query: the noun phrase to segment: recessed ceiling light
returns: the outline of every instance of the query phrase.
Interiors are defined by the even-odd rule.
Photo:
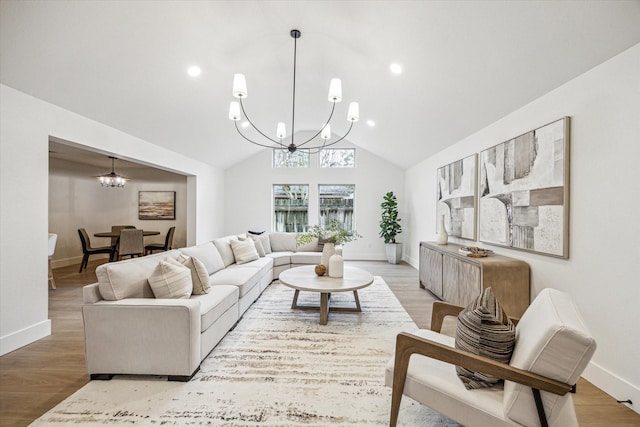
[[[196,66],[191,66],[188,70],[188,72],[189,76],[196,77],[200,75],[201,74],[201,70],[200,67]]]
[[[401,65],[396,63],[392,63],[390,66],[390,71],[394,74],[398,75],[402,73],[402,67]]]
[[[370,119],[368,120],[367,121],[367,125],[371,127],[374,127],[376,125],[375,121],[374,121]]]
[[[244,128],[247,128],[249,126],[249,122],[247,121],[243,121],[245,122],[242,122],[241,126]]]

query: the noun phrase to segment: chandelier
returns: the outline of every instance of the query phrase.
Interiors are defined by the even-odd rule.
[[[285,122],[279,122],[276,127],[276,138],[272,138],[258,128],[251,120],[246,112],[243,101],[248,96],[245,76],[241,74],[235,74],[233,84],[233,96],[240,100],[231,102],[229,112],[229,119],[234,121],[236,129],[241,136],[249,142],[262,147],[278,149],[287,149],[291,154],[300,149],[305,149],[315,153],[341,141],[350,133],[354,123],[359,120],[359,106],[357,102],[350,102],[347,114],[347,119],[350,123],[349,129],[343,136],[332,142],[327,141],[332,138],[330,122],[333,116],[336,104],[342,100],[342,91],[341,80],[336,78],[331,79],[329,88],[328,99],[332,104],[331,112],[318,131],[310,138],[296,144],[295,139],[296,64],[297,60],[297,41],[301,36],[301,31],[294,29],[289,32],[294,41],[293,70],[293,87],[291,125],[291,139],[288,145],[282,141],[287,137]],[[266,140],[255,141],[244,135],[237,124],[244,116],[249,125],[253,127]],[[322,141],[314,141],[319,136]]]
[[[103,187],[115,187],[124,188],[125,184],[129,179],[115,173],[114,168],[114,163],[117,158],[112,156],[109,156],[112,162],[112,168],[111,172],[97,177]]]

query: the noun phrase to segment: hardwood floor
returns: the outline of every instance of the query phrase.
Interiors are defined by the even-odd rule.
[[[49,290],[49,317],[52,321],[52,335],[8,354],[0,357],[0,426],[25,426],[40,416],[90,381],[85,369],[83,328],[81,315],[82,297],[82,286],[96,281],[95,268],[104,261],[92,261],[85,272],[77,273],[78,265],[54,269],[54,276],[58,290]],[[376,275],[381,275],[418,326],[425,328],[430,324],[431,307],[434,297],[426,291],[418,288],[418,272],[407,264],[392,265],[385,262],[365,261],[351,261],[347,264],[361,267]],[[578,383],[578,393],[573,396],[581,427],[607,426],[622,427],[640,426],[640,415],[620,404],[582,378]],[[444,324],[443,332],[452,334],[455,330],[455,322],[451,320]]]

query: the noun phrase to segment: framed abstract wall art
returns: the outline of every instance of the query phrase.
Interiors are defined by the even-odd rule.
[[[139,215],[139,220],[175,220],[175,205],[176,191],[139,191],[139,201],[138,205]]]
[[[479,239],[483,242],[568,259],[569,249],[569,179],[570,117],[565,117],[485,150],[480,153],[479,218]]]
[[[477,155],[475,154],[442,167],[437,170],[437,189],[436,218],[444,214],[445,222],[445,227],[449,235],[471,240],[476,240],[476,209],[477,187]]]

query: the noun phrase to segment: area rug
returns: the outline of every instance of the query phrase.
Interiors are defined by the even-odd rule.
[[[384,368],[394,349],[395,337],[399,331],[417,328],[381,277],[376,277],[373,285],[359,291],[362,313],[330,312],[328,325],[319,325],[319,312],[290,309],[294,291],[275,281],[249,309],[244,316],[202,363],[200,372],[188,383],[168,382],[164,377],[117,376],[110,381],[92,381],[34,422],[33,426],[67,425],[212,426],[377,426],[388,425],[390,405],[390,388],[384,386]],[[458,426],[454,422],[404,396],[399,424],[407,426]],[[331,305],[354,305],[352,293],[333,293]],[[301,292],[299,304],[317,304],[318,294]]]

